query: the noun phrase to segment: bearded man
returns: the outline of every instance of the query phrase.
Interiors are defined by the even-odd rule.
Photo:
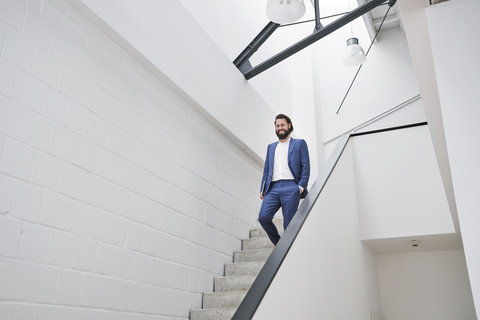
[[[284,228],[286,229],[298,209],[300,199],[305,197],[308,192],[307,187],[310,174],[310,165],[308,149],[305,140],[292,138],[293,126],[291,119],[282,113],[276,116],[274,124],[276,134],[279,140],[269,145],[268,144],[260,193],[260,197],[263,201],[260,210],[259,217],[259,221],[261,225],[274,245],[281,239],[278,230],[272,221],[277,211],[282,207],[283,220]]]

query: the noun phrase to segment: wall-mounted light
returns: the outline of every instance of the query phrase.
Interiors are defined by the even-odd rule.
[[[267,18],[271,21],[279,24],[290,23],[295,21],[301,18],[304,14],[306,10],[305,5],[303,0],[268,0],[267,3],[266,12]]]

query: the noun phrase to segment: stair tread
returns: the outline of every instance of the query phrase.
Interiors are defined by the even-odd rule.
[[[238,266],[239,267],[247,267],[254,266],[262,264],[262,265],[266,262],[264,261],[235,261],[237,262],[230,263],[226,263],[225,266],[234,267]]]
[[[264,251],[273,251],[274,247],[270,248],[259,248],[255,249],[239,250],[234,252],[234,253],[247,252]]]
[[[273,250],[273,248],[268,248],[264,249],[258,249],[246,250],[234,252],[234,262],[255,261],[262,261],[266,260]]]
[[[260,249],[267,248],[273,248],[274,246],[270,239],[266,237],[262,238],[254,238],[246,239],[242,240],[242,250]]]
[[[241,262],[229,263],[225,264],[225,276],[231,276],[252,275],[256,275],[258,274],[265,263],[265,261],[248,261],[246,262]]]
[[[229,308],[238,307],[243,299],[246,295],[248,291],[238,291],[216,292],[203,293],[203,309],[222,308]]]
[[[208,309],[191,309],[192,312],[207,311],[211,312],[215,310],[224,311],[233,311],[231,310],[235,311],[238,309],[236,308],[212,308]]]
[[[244,255],[260,253],[271,253],[274,249],[274,247],[270,248],[267,248],[251,249],[236,251],[235,250],[234,255],[237,254]],[[234,262],[235,264],[235,261]]]
[[[257,238],[268,238],[267,234],[266,233],[263,229],[259,228],[260,229],[251,229],[249,232],[249,237],[250,239]],[[279,234],[282,235],[284,234],[284,230],[283,227],[277,227]]]
[[[255,275],[234,275],[230,276],[218,276],[214,278],[216,279],[233,279],[248,278],[255,277]]]
[[[192,309],[190,312],[190,319],[193,320],[230,320],[233,316],[237,309],[238,308],[211,308],[209,309]]]
[[[222,292],[241,291],[248,290],[251,286],[255,280],[258,274],[252,274],[250,275],[234,276],[216,277],[214,281],[215,285],[214,286],[214,292]]]
[[[236,290],[238,291],[221,292],[211,292],[204,293],[202,294],[212,296],[223,295],[238,295],[244,293],[245,293],[249,290]]]

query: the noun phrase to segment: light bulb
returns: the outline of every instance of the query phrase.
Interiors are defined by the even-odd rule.
[[[344,55],[344,64],[345,64],[349,66],[357,66],[364,63],[366,60],[366,56],[363,49],[358,43],[358,39],[354,37],[353,37],[347,40],[347,46],[346,51]]]
[[[303,0],[268,0],[267,3],[266,14],[268,19],[276,23],[281,24],[293,22],[301,18],[304,14],[306,10],[305,5]]]

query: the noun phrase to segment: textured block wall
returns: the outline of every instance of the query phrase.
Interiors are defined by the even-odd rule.
[[[91,23],[62,0],[0,0],[0,319],[187,319],[189,310],[201,306],[201,291],[212,291],[213,275],[223,274],[223,264],[232,260],[232,251],[240,249],[240,238],[248,237],[248,229],[256,225],[261,167],[183,99]]]

